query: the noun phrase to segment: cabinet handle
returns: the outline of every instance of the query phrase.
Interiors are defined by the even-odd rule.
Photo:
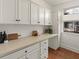
[[[20,21],[20,19],[15,20],[18,21]]]
[[[47,58],[45,55],[44,58]]]
[[[48,50],[46,48],[43,50]]]
[[[40,21],[37,22],[40,23]]]
[[[27,53],[27,51],[24,52]]]

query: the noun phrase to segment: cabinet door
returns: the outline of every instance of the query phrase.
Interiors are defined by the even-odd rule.
[[[26,55],[26,59],[41,59],[40,56],[40,49],[35,49],[35,50]]]
[[[19,15],[18,13],[19,18],[17,19],[19,19],[19,23],[22,24],[30,24],[30,1],[28,0],[19,0],[19,13],[18,11]]]
[[[40,25],[44,25],[44,18],[45,20],[44,13],[44,8],[40,7],[39,8],[39,23]]]
[[[1,1],[2,5],[2,8],[1,6],[2,10],[2,17],[3,23],[5,23],[9,24],[10,22],[10,24],[15,23],[16,17],[16,0],[1,0],[2,2]]]
[[[48,57],[48,40],[41,42],[41,59],[47,59]]]
[[[45,25],[51,25],[51,11],[49,9],[45,9]]]
[[[1,59],[24,59],[25,57],[25,49],[18,51],[9,55],[5,56],[6,57],[0,58]]]
[[[38,44],[34,44],[36,45],[33,45],[24,49],[20,50],[21,51],[16,51],[16,52],[6,56],[2,58],[0,58],[1,59],[41,59],[40,56],[40,45]]]
[[[31,24],[38,24],[39,15],[38,12],[39,14],[39,9],[38,5],[32,2],[31,3]]]

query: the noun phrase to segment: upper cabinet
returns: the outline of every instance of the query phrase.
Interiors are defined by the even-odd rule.
[[[16,8],[18,8],[17,11],[18,15],[17,16],[17,22],[18,20],[20,24],[30,24],[30,1],[28,0],[18,0],[19,4],[19,7]]]
[[[1,6],[0,10],[1,14],[0,13],[1,22],[0,23],[5,24],[30,24],[30,1],[26,0],[0,0],[0,4],[1,2],[0,6]]]
[[[52,24],[51,17],[51,13],[50,9],[45,9],[45,25],[51,25]]]
[[[44,25],[44,8],[43,8],[37,4],[32,2],[31,3],[31,24]]]
[[[1,5],[0,9],[1,13],[1,18],[2,22],[1,23],[5,24],[3,23],[8,24],[10,23],[11,24],[15,23],[16,19],[16,0],[0,0],[1,2],[0,6]]]
[[[26,24],[39,25],[51,25],[51,11],[48,9],[46,9],[38,4],[32,1],[28,0],[0,0],[0,25],[1,23],[4,24]]]
[[[39,23],[40,25],[44,25],[45,16],[44,18],[45,15],[44,12],[44,8],[43,7],[39,7]]]
[[[35,24],[33,25],[40,23],[38,22],[39,18],[39,6],[36,4],[32,2],[31,3],[31,24]]]

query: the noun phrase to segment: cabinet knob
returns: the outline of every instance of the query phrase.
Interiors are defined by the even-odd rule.
[[[27,53],[27,51],[24,52]]]
[[[15,20],[18,21],[20,21],[20,19]]]
[[[44,58],[47,58],[45,55]]]
[[[37,22],[40,23],[40,21]]]
[[[46,48],[43,50],[48,50]]]

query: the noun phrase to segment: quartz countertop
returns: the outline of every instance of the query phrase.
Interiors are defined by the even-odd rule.
[[[26,48],[34,44],[41,42],[50,38],[52,38],[58,35],[56,34],[44,34],[39,36],[33,37],[35,36],[26,37],[15,40],[13,40],[7,43],[1,44],[0,45],[0,58],[8,55],[15,52],[20,50],[24,48]]]

